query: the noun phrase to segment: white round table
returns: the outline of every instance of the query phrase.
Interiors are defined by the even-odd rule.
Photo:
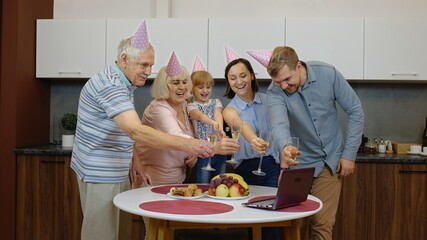
[[[316,197],[309,195],[308,199],[315,201],[319,203],[319,207],[313,211],[292,212],[274,211],[250,208],[242,206],[241,203],[246,202],[251,198],[261,196],[276,195],[277,188],[249,185],[250,195],[248,198],[237,200],[222,200],[211,198],[206,196],[194,200],[218,202],[233,206],[233,210],[224,213],[197,215],[174,214],[143,210],[138,206],[142,203],[161,200],[183,201],[174,199],[165,194],[161,194],[151,191],[151,187],[139,188],[123,192],[115,196],[113,203],[121,210],[137,215],[150,218],[150,224],[148,240],[161,239],[173,239],[173,229],[190,228],[233,228],[252,227],[253,231],[254,239],[261,239],[261,227],[284,226],[286,236],[291,237],[285,239],[300,239],[299,226],[297,220],[317,213],[323,206],[322,202]]]

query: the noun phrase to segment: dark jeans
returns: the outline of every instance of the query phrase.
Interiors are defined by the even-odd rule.
[[[280,172],[280,165],[276,163],[274,158],[271,156],[264,156],[262,163],[261,170],[267,174],[264,176],[259,176],[252,173],[252,171],[258,169],[259,162],[259,158],[247,159],[242,162],[235,170],[236,173],[242,176],[245,181],[250,185],[257,185],[274,187],[278,187],[278,179]],[[281,240],[280,234],[284,229],[277,227],[263,227],[262,230],[262,240]],[[252,240],[252,228],[249,228],[248,233],[248,239]]]
[[[196,168],[196,182],[199,183],[209,183],[210,179],[215,176],[219,174],[224,173],[226,169],[226,160],[227,156],[223,155],[214,155],[211,159],[211,166],[216,170],[214,171],[208,171],[201,169],[206,166],[208,162],[208,158],[198,158],[198,160],[195,166]]]
[[[259,176],[252,173],[252,171],[258,169],[259,162],[260,158],[246,159],[242,161],[242,162],[235,170],[236,173],[242,176],[245,181],[250,185],[257,185],[274,187],[278,187],[278,179],[280,172],[280,165],[276,163],[274,158],[271,156],[264,156],[262,163],[261,170],[267,174],[264,176]]]

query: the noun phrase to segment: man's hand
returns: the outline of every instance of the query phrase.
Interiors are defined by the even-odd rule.
[[[207,141],[198,139],[188,138],[188,141],[186,141],[186,152],[190,155],[197,156],[202,158],[206,158],[214,155],[214,146]]]
[[[236,153],[240,150],[240,146],[239,142],[234,139],[230,138],[223,138],[215,144],[214,149],[214,154],[227,155],[235,154]]]
[[[355,161],[353,161],[343,158],[341,158],[338,165],[337,170],[336,172],[340,175],[338,176],[343,176],[343,177],[351,175],[354,172],[355,168]]]
[[[291,166],[295,166],[299,164],[299,161],[297,161],[297,157],[291,157],[296,154],[297,156],[301,154],[300,153],[299,150],[295,147],[291,145],[286,145],[282,150],[280,153],[280,162],[281,168],[287,168]]]

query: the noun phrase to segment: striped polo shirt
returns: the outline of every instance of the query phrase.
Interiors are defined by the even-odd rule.
[[[129,165],[132,158],[132,150],[134,142],[125,132],[121,130],[113,120],[112,118],[125,111],[134,110],[133,98],[136,87],[132,86],[115,62],[102,71],[90,78],[83,88],[80,95],[78,110],[78,118],[71,160],[71,167],[82,180],[86,182],[101,183],[118,183],[128,180]]]

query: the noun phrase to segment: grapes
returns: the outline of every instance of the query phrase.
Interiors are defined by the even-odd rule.
[[[228,176],[224,174],[220,174],[219,176],[213,179],[209,182],[208,186],[212,193],[215,193],[216,188],[220,185],[223,184],[227,186],[229,189],[234,183],[238,183],[240,181],[232,176]]]

